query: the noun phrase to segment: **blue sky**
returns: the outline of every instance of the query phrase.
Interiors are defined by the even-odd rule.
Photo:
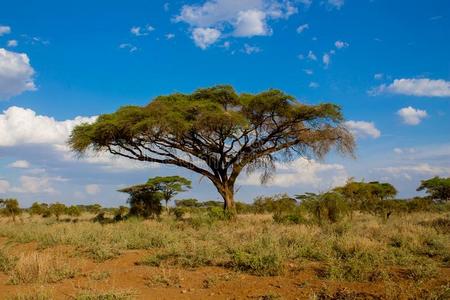
[[[2,4],[0,12],[0,197],[18,197],[25,206],[35,201],[59,201],[67,203],[99,202],[105,205],[121,205],[126,197],[114,191],[119,187],[144,181],[150,176],[177,174],[188,176],[194,181],[194,190],[179,197],[197,197],[203,200],[220,198],[208,182],[187,171],[165,166],[151,166],[115,159],[105,155],[76,160],[63,144],[74,125],[128,104],[144,105],[157,95],[175,92],[191,92],[197,88],[226,83],[231,84],[240,92],[256,92],[272,88],[280,89],[307,103],[334,102],[342,105],[349,127],[357,137],[357,159],[342,158],[332,153],[323,161],[307,162],[301,158],[289,166],[282,166],[273,181],[262,188],[252,176],[241,176],[237,198],[249,202],[257,195],[284,192],[294,194],[309,191],[323,191],[352,177],[367,180],[386,180],[395,184],[402,197],[413,196],[420,180],[436,175],[450,177],[450,5],[449,1],[317,0],[212,0],[192,1],[80,1],[65,3],[58,1],[15,1]]]

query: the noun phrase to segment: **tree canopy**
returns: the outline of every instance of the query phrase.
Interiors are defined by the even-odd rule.
[[[421,185],[417,188],[417,191],[420,191],[425,190],[426,192],[432,200],[445,201],[449,201],[450,199],[450,178],[445,178],[435,177],[430,179],[421,181]]]
[[[166,208],[167,210],[167,205],[170,200],[177,194],[191,188],[191,181],[183,177],[179,176],[168,176],[164,177],[160,176],[148,179],[146,184],[154,187],[154,188],[162,193],[162,196],[166,203]]]
[[[354,138],[344,126],[344,119],[339,106],[329,103],[310,105],[303,104],[279,90],[270,90],[255,94],[237,94],[231,86],[222,85],[198,90],[191,94],[183,94],[179,93],[157,97],[146,106],[126,106],[113,113],[101,115],[94,124],[83,124],[74,128],[68,143],[73,150],[81,154],[89,150],[98,152],[105,151],[134,160],[179,166],[193,171],[206,177],[213,183],[224,200],[224,208],[234,208],[234,188],[237,177],[244,169],[248,172],[260,170],[262,183],[267,181],[275,169],[275,161],[288,161],[300,156],[321,158],[334,147],[341,153],[353,153],[354,145]]]

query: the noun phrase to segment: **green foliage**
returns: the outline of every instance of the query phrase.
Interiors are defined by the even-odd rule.
[[[158,191],[162,193],[162,197],[166,203],[166,208],[169,201],[177,194],[191,188],[191,181],[183,177],[179,176],[170,176],[164,177],[156,176],[158,177],[151,178],[147,181],[146,185],[153,187],[153,189]]]
[[[21,214],[23,210],[21,210],[18,202],[17,199],[0,199],[0,208],[2,208],[0,212],[4,215],[10,217],[15,221],[16,216]]]
[[[450,178],[445,178],[435,177],[430,179],[421,181],[421,185],[416,190],[419,191],[425,190],[429,197],[433,200],[444,202],[445,201],[450,201]]]
[[[175,94],[157,97],[144,107],[134,106],[125,106],[113,113],[99,116],[95,123],[75,126],[68,143],[71,149],[81,154],[91,149],[97,152],[105,151],[131,159],[153,163],[168,164],[189,169],[211,180],[224,200],[225,208],[234,209],[234,186],[237,178],[244,169],[251,171],[262,170],[262,181],[267,180],[275,168],[274,160],[288,161],[294,156],[306,154],[311,156],[322,157],[334,147],[341,153],[353,153],[354,139],[352,135],[343,125],[344,119],[339,106],[329,103],[320,104],[315,106],[302,104],[289,95],[274,89],[255,94],[237,94],[231,86],[221,85],[210,88],[200,89],[191,94]]]
[[[254,208],[256,212],[261,213],[277,213],[279,214],[292,211],[297,207],[297,202],[295,199],[291,198],[286,194],[279,194],[274,196],[262,196],[256,197],[253,203]]]
[[[60,216],[66,213],[66,211],[67,207],[63,204],[58,202],[55,203],[50,205],[49,208],[50,213],[55,216],[58,221],[60,220]]]
[[[340,194],[335,192],[329,192],[321,195],[309,194],[307,197],[299,196],[301,200],[301,207],[307,210],[314,218],[314,220],[320,224],[327,222],[334,223],[339,221],[348,213],[349,209],[348,203],[344,197]]]
[[[349,203],[351,209],[354,210],[366,211],[372,213],[380,212],[384,214],[385,210],[389,208],[389,205],[383,204],[383,201],[394,198],[398,192],[395,187],[388,183],[381,183],[376,181],[372,182],[356,182],[350,179],[345,185],[334,189],[335,192],[339,193],[346,198]]]
[[[81,215],[81,211],[79,207],[75,206],[69,206],[71,207],[66,207],[65,212],[66,215],[73,217],[77,217]]]
[[[197,199],[189,198],[191,199],[187,199],[177,200],[175,201],[176,207],[182,207],[191,208],[200,207],[201,205],[201,204]]]
[[[156,218],[160,216],[162,212],[162,208],[161,201],[163,199],[163,195],[155,186],[146,184],[132,186],[118,191],[130,194],[128,201],[130,207],[129,214],[132,216],[136,216],[146,218]]]

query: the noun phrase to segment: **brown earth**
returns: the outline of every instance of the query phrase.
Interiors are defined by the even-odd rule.
[[[417,294],[409,296],[408,291],[412,283],[406,280],[402,281],[400,273],[396,282],[359,283],[322,280],[319,275],[323,267],[320,263],[308,262],[301,266],[290,264],[287,271],[283,276],[265,277],[259,277],[231,271],[217,267],[203,267],[190,270],[171,267],[156,267],[142,266],[135,264],[152,251],[135,250],[125,251],[117,258],[100,263],[96,263],[88,259],[79,256],[70,246],[59,246],[41,250],[37,249],[37,244],[33,243],[10,245],[10,249],[14,255],[36,252],[64,255],[68,264],[75,266],[78,270],[75,277],[54,284],[12,285],[8,283],[8,275],[0,272],[0,299],[7,299],[19,294],[30,293],[37,290],[44,289],[52,294],[53,299],[74,299],[79,292],[84,290],[99,291],[131,290],[137,299],[403,299],[418,299]],[[435,279],[422,283],[420,289],[427,291],[450,283],[450,268],[441,268],[439,276]],[[0,246],[7,244],[6,239],[0,239]],[[416,291],[418,284],[413,284]]]

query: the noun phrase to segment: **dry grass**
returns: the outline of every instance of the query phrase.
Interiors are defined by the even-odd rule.
[[[20,255],[14,268],[11,270],[10,275],[9,282],[14,285],[21,284],[39,283],[41,284],[58,282],[62,280],[74,277],[76,273],[75,269],[68,265],[66,261],[53,255],[38,253],[40,252],[32,252],[34,253]]]
[[[450,218],[449,213],[415,213],[392,217],[386,221],[375,216],[364,214],[355,214],[352,220],[347,219],[337,223],[320,226],[312,224],[287,225],[274,223],[269,215],[242,215],[232,223],[194,215],[190,221],[178,221],[166,216],[161,222],[131,220],[119,223],[103,225],[89,222],[67,223],[57,223],[39,219],[27,219],[22,223],[1,222],[0,235],[19,243],[37,242],[41,249],[61,245],[71,245],[81,254],[98,262],[113,258],[130,249],[152,249],[153,254],[139,262],[150,266],[194,268],[202,266],[219,266],[260,276],[270,276],[292,271],[291,265],[300,266],[306,261],[320,261],[325,268],[318,275],[334,280],[375,282],[387,280],[397,275],[413,282],[422,282],[435,276],[440,268],[450,263],[450,236],[442,228],[448,223],[441,221]],[[11,274],[12,282],[49,282],[73,276],[74,272],[61,268],[50,258],[44,257],[42,261],[36,256],[21,257]],[[0,251],[0,266],[2,260]]]

